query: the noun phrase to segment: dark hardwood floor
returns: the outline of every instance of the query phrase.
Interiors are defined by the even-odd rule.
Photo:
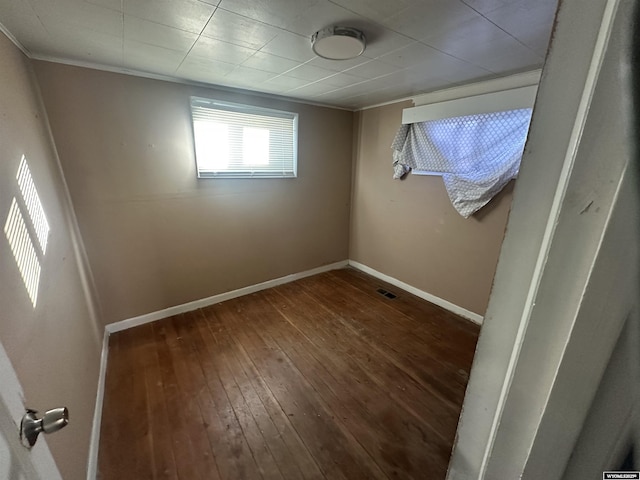
[[[145,479],[366,479],[411,478],[435,480],[444,479],[474,351],[479,327],[427,302],[350,268],[312,277],[111,335],[100,445],[98,478],[104,480]],[[379,287],[398,295],[392,300],[376,292]]]

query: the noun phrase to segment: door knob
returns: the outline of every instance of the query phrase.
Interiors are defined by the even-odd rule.
[[[27,410],[21,421],[20,434],[22,444],[29,449],[35,445],[38,435],[42,432],[47,434],[56,432],[66,426],[69,420],[69,415],[67,407],[59,407],[45,412],[42,418],[38,419],[36,410],[27,409]]]

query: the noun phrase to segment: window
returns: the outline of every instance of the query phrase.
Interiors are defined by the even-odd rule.
[[[532,109],[521,109],[426,121],[401,126],[392,145],[394,164],[394,178],[402,178],[409,170],[421,174],[442,175],[450,199],[460,214],[466,218],[490,201],[508,182],[517,176],[528,132]]]
[[[298,115],[295,113],[231,103],[191,96],[191,107],[198,178],[280,178],[297,176],[297,129]]]
[[[448,174],[464,175],[470,180],[477,179],[478,181],[495,176],[507,166],[520,161],[528,131],[532,109],[522,109],[496,112],[433,120],[411,124],[402,151],[407,156],[412,168],[412,173],[437,175]]]
[[[452,204],[461,215],[467,218],[491,200],[506,184],[517,176],[529,128],[533,104],[537,90],[535,85],[522,86],[478,95],[479,85],[466,87],[469,96],[437,101],[403,110],[403,123],[397,133],[392,145],[394,178],[401,179],[409,172],[421,175],[441,175]]]

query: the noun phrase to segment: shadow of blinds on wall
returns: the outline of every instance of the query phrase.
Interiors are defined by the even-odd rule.
[[[20,194],[14,196],[4,227],[5,235],[12,252],[25,287],[34,308],[36,308],[38,295],[42,259],[46,253],[50,228],[37,190],[25,156],[23,154],[16,176]]]

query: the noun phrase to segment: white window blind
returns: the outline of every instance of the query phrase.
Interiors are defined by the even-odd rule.
[[[277,178],[297,176],[297,125],[298,117],[296,113],[225,102],[197,97],[191,97],[191,107],[198,178]]]

